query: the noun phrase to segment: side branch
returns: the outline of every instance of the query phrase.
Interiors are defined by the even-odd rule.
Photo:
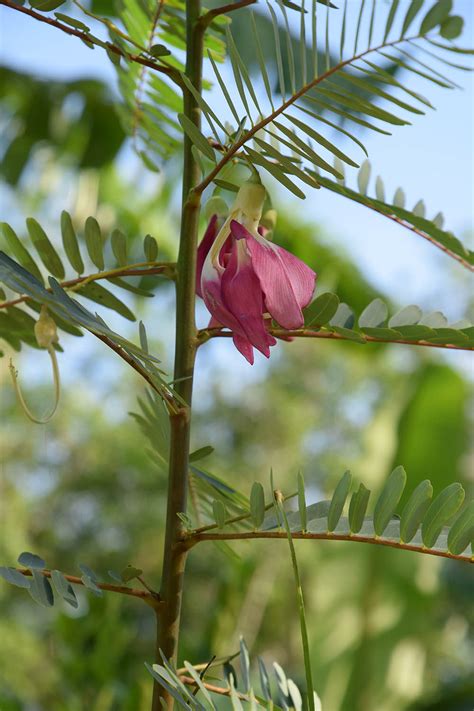
[[[140,589],[130,588],[126,586],[115,585],[106,583],[96,583],[97,587],[104,591],[113,592],[138,598],[143,600],[155,609],[162,604],[159,594],[148,589],[142,590]],[[65,579],[72,584],[86,586],[80,577],[67,574],[63,574]],[[31,570],[27,568],[17,568],[16,570],[25,576],[31,576],[32,574]],[[45,569],[40,571],[46,578],[51,578],[51,570]]]
[[[129,61],[137,63],[161,73],[168,75],[176,84],[181,85],[179,72],[173,68],[158,64],[157,62],[137,54],[130,53],[109,42],[105,42],[84,31],[79,30],[27,7],[22,6],[11,0],[0,0],[0,4],[18,12],[28,15],[39,21],[54,27],[70,35],[78,37],[84,42],[104,48]]]
[[[358,331],[353,331],[354,335],[357,339],[334,332],[323,330],[316,331],[309,329],[287,330],[276,328],[272,328],[268,330],[273,336],[284,340],[288,338],[308,338],[332,340],[340,340],[361,343],[367,342],[372,343],[389,343],[448,349],[452,350],[473,351],[474,347],[470,346],[457,345],[446,343],[434,343],[423,340],[390,339],[378,338],[370,336]],[[232,337],[232,332],[219,329],[201,329],[198,333],[199,346],[212,338],[219,337]]]
[[[258,0],[239,0],[239,1],[226,4],[208,11],[198,19],[200,27],[204,29],[208,27],[215,18],[221,15],[227,14],[238,9],[240,9],[256,3]]]
[[[175,279],[175,263],[169,262],[148,262],[144,263],[139,263],[128,266],[99,272],[58,283],[64,289],[68,289],[72,291],[80,290],[80,288],[90,282],[117,277],[162,275],[171,279]],[[5,301],[0,303],[0,309],[7,308],[31,300],[31,297],[25,295],[11,300]],[[51,287],[46,290],[52,292]]]
[[[318,533],[302,532],[291,532],[292,539],[311,540],[340,541],[347,541],[392,547],[401,550],[412,551],[425,554],[437,556],[470,563],[474,563],[474,557],[464,554],[456,555],[449,552],[400,542],[380,537],[361,536],[357,534]],[[210,533],[188,534],[184,541],[184,545],[191,548],[196,544],[203,541],[220,541],[258,539],[268,539],[287,540],[287,532],[279,531],[251,531],[253,532],[219,533]]]

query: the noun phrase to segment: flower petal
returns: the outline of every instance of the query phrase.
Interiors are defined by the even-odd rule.
[[[196,293],[202,297],[201,284],[201,277],[204,263],[211,247],[217,235],[218,229],[218,216],[216,214],[211,217],[204,235],[198,247],[197,252],[196,279]]]
[[[275,339],[266,331],[263,315],[264,308],[263,301],[263,295],[259,281],[254,271],[245,240],[235,240],[227,267],[222,277],[222,292],[226,306],[238,320],[248,339],[262,354],[269,358],[270,353],[269,346],[276,343]]]
[[[293,255],[282,248],[269,242],[259,235],[258,239],[237,222],[231,221],[231,232],[237,240],[245,239],[251,256],[253,269],[258,277],[262,290],[265,296],[265,305],[270,314],[283,328],[292,329],[301,327],[304,322],[302,310],[310,301],[314,290],[316,275],[306,264]]]

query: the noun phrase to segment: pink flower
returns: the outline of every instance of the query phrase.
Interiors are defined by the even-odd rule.
[[[265,230],[259,227],[265,195],[265,188],[260,184],[246,182],[241,188],[228,217],[219,230],[217,215],[212,217],[198,250],[197,265],[197,292],[203,299],[212,316],[210,327],[228,327],[233,333],[234,345],[252,365],[254,361],[253,347],[269,358],[270,346],[276,345],[276,340],[268,331],[272,317],[283,329],[297,329],[304,325],[302,310],[310,302],[314,290],[316,275],[308,266],[289,252],[267,240],[263,234]]]

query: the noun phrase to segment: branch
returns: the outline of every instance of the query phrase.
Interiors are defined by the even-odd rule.
[[[457,560],[465,562],[474,563],[474,557],[465,554],[457,555],[444,551],[399,542],[388,539],[357,535],[329,533],[291,532],[292,539],[311,540],[342,541],[347,541],[392,547],[401,550],[405,550]],[[278,531],[255,531],[251,532],[187,534],[183,539],[183,544],[190,548],[202,541],[215,541],[261,539],[270,539],[287,540],[286,532]]]
[[[182,404],[173,397],[171,390],[167,393],[162,386],[158,387],[150,373],[127,353],[122,347],[106,336],[94,331],[88,331],[100,340],[112,350],[143,378],[150,386],[164,401],[170,415],[178,415],[182,413],[183,409]]]
[[[256,3],[258,0],[240,0],[239,2],[231,3],[210,10],[200,17],[199,21],[199,25],[204,29],[208,27],[216,17],[220,16]]]
[[[30,16],[39,21],[54,27],[70,35],[78,37],[84,42],[104,48],[129,61],[137,63],[154,70],[165,74],[178,85],[181,86],[181,82],[179,73],[176,69],[158,64],[156,61],[148,60],[140,55],[130,53],[111,43],[100,40],[87,32],[76,29],[57,20],[39,13],[32,9],[18,5],[12,0],[0,0],[0,5],[4,5],[15,11],[23,13]]]
[[[374,48],[370,48],[359,54],[339,63],[324,73],[309,82],[296,92],[285,102],[268,116],[262,119],[246,132],[242,136],[226,153],[215,167],[200,184],[196,186],[195,192],[201,194],[233,156],[257,133],[283,113],[296,102],[296,100],[303,96],[309,91],[332,75],[346,66],[371,53],[376,52],[387,47],[393,46],[403,41],[411,41],[419,38],[419,35],[408,38],[400,38],[391,42],[382,44]]]
[[[175,279],[175,263],[169,262],[144,262],[100,272],[66,281],[60,282],[60,286],[64,289],[76,291],[89,282],[116,277],[137,276],[147,276],[161,274],[171,279]],[[0,303],[0,309],[11,307],[32,299],[26,295]],[[46,290],[52,292],[51,287]],[[0,0],[0,5],[3,1],[4,0]]]
[[[148,590],[143,590],[105,583],[96,583],[97,587],[102,590],[130,596],[142,599],[144,601],[155,609],[162,604],[159,594],[153,591]],[[84,582],[80,577],[66,574],[63,574],[65,579],[70,583],[78,585],[85,586]],[[32,571],[27,568],[16,568],[16,570],[25,576],[32,576]],[[46,578],[51,578],[51,571],[47,569],[44,569],[40,571]]]
[[[349,337],[333,332],[320,330],[316,331],[309,329],[287,330],[279,328],[270,328],[269,333],[278,338],[284,339],[293,338],[313,338],[335,340],[340,340],[357,342]],[[365,341],[373,343],[385,343],[404,344],[414,346],[419,346],[454,350],[473,351],[474,347],[470,346],[454,345],[441,343],[432,343],[428,341],[420,340],[388,339],[378,338],[364,334],[358,331],[353,331],[353,333]],[[233,337],[233,332],[219,329],[201,329],[198,333],[199,346],[212,338],[219,337]]]

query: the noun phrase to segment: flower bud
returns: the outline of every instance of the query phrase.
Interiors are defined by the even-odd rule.
[[[47,313],[47,307],[43,305],[41,308],[40,316],[34,327],[35,334],[38,345],[43,348],[48,348],[53,344],[58,342],[57,328],[55,322]]]
[[[221,216],[227,217],[229,210],[228,205],[222,197],[216,195],[211,197],[204,207],[204,214],[207,221],[209,221],[214,214]]]

